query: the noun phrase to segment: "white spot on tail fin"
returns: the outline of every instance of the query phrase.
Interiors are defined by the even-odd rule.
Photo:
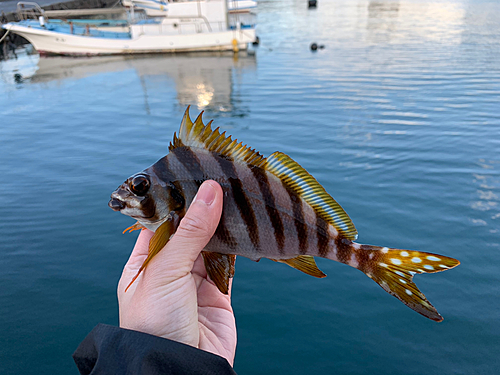
[[[408,257],[409,255],[410,254],[406,251],[402,251],[401,250],[400,255],[404,257]]]
[[[382,253],[386,254],[389,250],[389,248],[385,247],[384,247],[381,249]]]
[[[380,266],[383,267],[387,268],[389,266],[385,263],[379,263]]]
[[[440,261],[441,259],[434,256],[427,256],[427,259],[433,261]]]
[[[434,267],[430,265],[424,265],[424,268],[430,270],[434,270]]]
[[[406,276],[403,272],[399,271],[395,271],[396,274],[402,277],[406,277]]]
[[[391,261],[394,265],[401,265],[402,263],[402,261],[396,258],[392,258]]]
[[[422,261],[420,258],[416,257],[415,257],[411,259],[413,263],[421,263]]]
[[[400,282],[404,284],[408,284],[407,283],[405,280],[401,279],[399,279]]]
[[[414,294],[408,289],[405,290],[406,294],[410,295]]]

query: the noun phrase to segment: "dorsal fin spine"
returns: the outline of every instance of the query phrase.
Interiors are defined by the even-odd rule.
[[[202,148],[212,152],[216,152],[228,157],[239,160],[252,165],[262,165],[262,161],[266,159],[257,152],[238,141],[230,136],[226,136],[226,132],[220,133],[219,127],[212,131],[212,120],[206,125],[203,124],[202,117],[203,112],[200,113],[193,124],[189,116],[189,106],[181,123],[178,136],[174,134],[174,140],[170,145],[169,150],[171,151],[177,147],[189,147]]]

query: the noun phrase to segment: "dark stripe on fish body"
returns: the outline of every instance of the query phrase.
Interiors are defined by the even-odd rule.
[[[159,178],[161,180],[167,183],[170,182],[174,181],[178,178],[170,168],[168,157],[163,157],[163,158],[157,161],[152,167],[153,171]]]
[[[156,209],[156,205],[155,201],[151,197],[147,197],[147,198],[141,201],[141,210],[144,217],[150,219],[148,220],[154,221],[159,219],[158,214]]]
[[[361,245],[359,250],[355,252],[358,264],[357,268],[361,270],[366,273],[367,272],[375,272],[379,267],[379,263],[384,261],[384,253],[383,253],[377,249],[370,245]]]
[[[178,180],[177,176],[175,174],[170,168],[169,161],[166,156],[153,165],[153,172],[164,182],[172,187],[171,195],[173,199],[172,203],[169,208],[169,210],[175,210],[173,209],[183,208],[185,203],[185,195],[182,187]]]
[[[352,246],[352,242],[342,237],[342,235],[338,234],[336,239],[335,240],[336,249],[337,253],[336,255],[339,262],[346,263],[346,264],[350,261],[353,249]]]
[[[238,176],[232,158],[217,157],[216,159],[231,185],[232,194],[241,216],[246,225],[246,229],[250,239],[256,250],[260,250],[259,241],[259,230],[257,220],[252,206],[246,195],[242,185],[242,183]]]
[[[271,190],[268,178],[265,170],[257,167],[250,167],[252,172],[259,185],[260,191],[266,205],[266,211],[269,218],[272,224],[274,231],[275,238],[277,243],[280,254],[284,254],[285,236],[283,223],[280,216],[279,212],[276,208],[275,198]]]
[[[191,174],[193,180],[198,188],[199,188],[205,179],[204,176],[206,175],[204,170],[199,159],[193,151],[189,148],[185,147],[179,154],[177,158],[185,167]],[[219,240],[227,245],[232,249],[236,248],[238,244],[236,240],[227,228],[226,220],[225,219],[224,214],[222,214],[219,224],[214,234]]]
[[[320,217],[319,213],[315,211],[316,213],[316,226],[317,240],[318,254],[322,257],[326,257],[329,251],[329,240],[328,225],[325,220]]]
[[[224,212],[223,212],[218,226],[214,234],[217,239],[224,243],[233,250],[237,249],[238,243],[234,237],[228,229],[226,224]]]
[[[184,147],[176,150],[180,151],[175,153],[177,158],[191,174],[195,183],[196,183],[198,187],[207,179],[204,171],[198,158],[194,152],[188,147]]]
[[[308,235],[307,226],[305,222],[302,203],[302,199],[295,192],[283,185],[283,186],[289,195],[293,210],[293,214],[295,226],[299,243],[299,250],[300,254],[306,254],[308,249]]]
[[[356,256],[356,259],[358,263],[358,269],[366,273],[367,272],[371,270],[371,268],[377,268],[375,267],[371,267],[372,265],[373,259],[370,259],[370,253],[371,255],[373,251],[370,245],[361,245],[360,249],[359,250],[355,252]]]

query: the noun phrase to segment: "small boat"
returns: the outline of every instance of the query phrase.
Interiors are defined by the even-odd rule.
[[[106,20],[60,20],[46,19],[42,10],[38,20],[28,19],[13,23],[5,23],[2,27],[27,39],[40,54],[79,55],[100,55],[202,51],[246,50],[249,43],[256,41],[255,26],[255,19],[246,17],[244,22],[237,17],[230,17],[227,0],[194,0],[188,1],[168,2],[166,15],[154,18],[138,19],[132,16],[129,22]]]

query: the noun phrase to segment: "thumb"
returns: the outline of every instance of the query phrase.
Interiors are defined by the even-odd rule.
[[[213,235],[219,223],[222,212],[223,202],[223,194],[222,189],[218,183],[212,180],[208,180],[201,185],[185,216],[181,221],[175,233],[166,246],[157,256],[157,260],[158,264],[170,264],[175,265],[173,271],[190,272],[196,259],[200,253],[208,243]]]

